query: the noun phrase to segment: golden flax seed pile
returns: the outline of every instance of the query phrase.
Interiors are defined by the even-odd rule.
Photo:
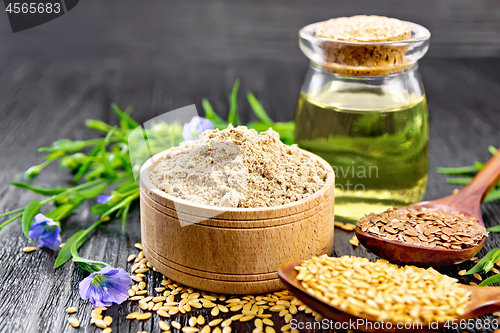
[[[441,274],[431,268],[425,269],[412,266],[399,267],[384,260],[372,262],[365,258],[344,256],[339,258],[333,258],[325,255],[307,260],[300,266],[295,268],[298,272],[297,279],[307,291],[325,302],[354,315],[376,321],[405,322],[420,322],[424,323],[438,321],[442,322],[464,314],[467,307],[470,303],[470,292],[458,283],[456,279]]]
[[[278,206],[308,197],[323,187],[327,173],[318,163],[305,157],[296,145],[288,146],[279,140],[279,134],[271,129],[261,133],[243,126],[233,128],[230,124],[226,130],[208,130],[201,134],[198,140],[184,142],[168,151],[163,160],[153,165],[149,174],[151,182],[160,189],[176,197],[197,203],[215,206],[244,208]]]

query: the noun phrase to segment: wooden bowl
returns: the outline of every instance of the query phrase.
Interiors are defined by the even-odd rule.
[[[142,244],[145,256],[159,272],[172,279],[187,286],[218,293],[237,294],[264,293],[284,288],[277,275],[277,269],[281,263],[293,259],[308,259],[313,256],[332,253],[334,230],[334,172],[328,163],[314,154],[301,150],[303,155],[318,162],[327,172],[326,182],[322,188],[312,195],[299,201],[278,206],[253,208],[230,208],[202,205],[174,197],[156,188],[149,180],[148,171],[153,162],[161,159],[166,152],[155,155],[141,169],[141,186],[140,199]]]

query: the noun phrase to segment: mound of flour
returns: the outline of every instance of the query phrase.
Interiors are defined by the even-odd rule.
[[[160,189],[176,197],[202,204],[225,207],[238,207],[243,208],[276,206],[296,201],[309,196],[320,189],[325,183],[326,171],[318,164],[302,155],[296,145],[288,146],[279,141],[279,134],[271,129],[260,134],[244,126],[235,127],[230,126],[223,130],[208,130],[201,134],[198,140],[182,142],[178,147],[171,148],[162,160],[157,162],[150,168],[149,175],[151,182]]]

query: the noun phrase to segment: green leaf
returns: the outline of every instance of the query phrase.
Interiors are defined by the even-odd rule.
[[[87,119],[85,122],[87,128],[92,129],[100,132],[104,134],[105,136],[112,128],[112,126],[100,120],[92,119]]]
[[[224,120],[218,116],[216,112],[214,110],[211,104],[207,98],[203,98],[202,101],[202,106],[205,112],[205,118],[210,120],[213,121],[224,122]]]
[[[258,118],[262,121],[271,125],[274,123],[267,114],[264,109],[262,105],[251,92],[247,92],[247,98],[250,105],[252,109]]]
[[[130,202],[124,207],[122,215],[122,234],[125,234],[126,221],[131,204],[131,202]]]
[[[474,177],[457,177],[455,178],[447,178],[446,181],[447,183],[452,184],[466,184],[470,183],[473,178]]]
[[[113,103],[112,106],[113,109],[119,118],[120,120],[125,122],[129,125],[131,129],[135,129],[135,128],[140,126],[129,114],[121,110],[121,108],[119,108],[117,104]],[[131,112],[131,110],[132,109],[127,108],[127,110],[130,110],[129,112]]]
[[[500,232],[500,225],[496,225],[498,226],[494,226],[486,229],[488,230],[486,231],[493,232]]]
[[[493,155],[496,155],[497,151],[498,151],[497,148],[496,148],[493,146],[489,146],[488,148],[489,152]]]
[[[12,184],[11,185],[22,189],[29,190],[35,193],[47,196],[53,196],[61,193],[67,190],[69,188],[63,188],[59,187],[55,188],[44,188],[35,186],[24,182],[12,181],[8,183]]]
[[[493,256],[499,252],[500,252],[500,249],[494,249],[490,251],[477,263],[477,264],[468,271],[467,270],[466,275],[469,275],[483,271],[483,270],[487,263]]]
[[[92,161],[87,161],[89,162],[84,163],[78,170],[73,179],[73,183],[77,183],[87,172],[90,168],[92,164]],[[96,145],[88,154],[87,157],[92,157],[96,156],[99,151],[100,151],[101,147],[100,145]]]
[[[108,133],[105,138],[105,139],[101,144],[101,160],[107,174],[112,177],[116,177],[116,172],[112,167],[108,159],[106,151],[107,144],[108,144],[111,137],[116,127],[113,127]]]
[[[25,235],[28,239],[28,233],[32,223],[32,221],[36,214],[40,211],[41,205],[40,201],[36,200],[32,200],[26,207],[23,213],[22,218],[22,228]]]
[[[479,170],[477,168],[474,164],[473,166],[468,166],[452,168],[438,167],[436,170],[437,173],[445,174],[456,175],[467,173],[473,173]]]
[[[104,182],[104,183],[97,185],[93,187],[78,191],[76,194],[81,197],[85,199],[89,199],[94,198],[101,194],[110,184],[109,182]]]
[[[486,197],[484,201],[486,202],[490,202],[491,201],[500,199],[500,189],[495,189],[497,190],[492,190]]]
[[[67,153],[73,153],[81,150],[86,147],[99,143],[103,139],[97,139],[85,141],[79,140],[72,141],[66,139],[62,139],[55,142],[52,146],[39,148],[38,151],[41,152],[45,151],[48,152],[52,152],[61,151]]]
[[[486,286],[490,285],[494,283],[500,282],[500,274],[498,274],[491,276],[484,280],[478,285],[480,286]]]
[[[237,107],[237,95],[240,83],[239,79],[237,79],[234,84],[230,98],[230,110],[228,116],[228,123],[229,123],[236,127],[237,126],[241,125],[238,114]]]
[[[71,215],[84,201],[84,199],[77,199],[75,201],[58,206],[58,207],[51,211],[45,214],[45,216],[55,221],[60,221]]]
[[[72,246],[75,242],[85,231],[86,230],[81,230],[74,234],[66,241],[64,246],[61,248],[57,257],[54,265],[54,269],[55,269],[61,266],[69,260],[70,260],[72,256],[71,253],[71,248]]]

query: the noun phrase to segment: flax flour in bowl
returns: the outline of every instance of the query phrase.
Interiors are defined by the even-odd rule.
[[[333,169],[326,161],[311,153],[282,143],[277,133],[272,130],[260,133],[241,126],[222,130],[205,131],[198,140],[185,142],[179,146],[155,155],[142,167],[141,174],[140,210],[141,214],[141,236],[144,254],[148,260],[158,271],[184,285],[213,292],[235,294],[264,293],[284,288],[276,272],[280,264],[291,259],[307,259],[313,256],[332,253],[334,236],[334,208],[335,186]]]
[[[198,140],[184,142],[168,151],[163,158],[150,168],[149,175],[151,183],[163,191],[175,197],[200,204],[223,207],[242,208],[249,208],[279,206],[306,198],[322,188],[325,183],[327,173],[317,162],[304,156],[296,145],[288,146],[279,140],[279,134],[271,129],[260,134],[244,126],[234,128],[230,125],[227,129],[204,131]]]

